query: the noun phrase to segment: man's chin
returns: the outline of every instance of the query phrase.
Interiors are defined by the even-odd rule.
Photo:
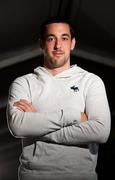
[[[67,59],[60,57],[56,58],[58,57],[53,57],[48,59],[47,60],[47,65],[51,68],[59,68],[63,66],[67,63],[68,59],[67,57]]]
[[[51,64],[52,68],[59,68],[65,65],[67,63],[63,62],[56,62]]]

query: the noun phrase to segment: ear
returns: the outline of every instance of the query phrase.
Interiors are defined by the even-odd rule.
[[[76,42],[75,38],[73,38],[72,41],[71,46],[71,50],[73,50],[75,46]]]

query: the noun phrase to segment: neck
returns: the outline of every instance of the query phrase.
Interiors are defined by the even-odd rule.
[[[61,67],[54,68],[50,68],[45,65],[44,66],[45,70],[46,68],[47,70],[48,71],[54,76],[70,68],[70,64],[66,64]]]

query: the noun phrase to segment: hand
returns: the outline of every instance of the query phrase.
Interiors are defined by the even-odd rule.
[[[88,120],[88,117],[85,113],[81,112],[81,122],[84,122]]]
[[[15,106],[20,110],[26,112],[37,112],[37,111],[33,105],[32,104],[32,103],[24,99],[20,99],[20,100],[14,103],[14,107]]]

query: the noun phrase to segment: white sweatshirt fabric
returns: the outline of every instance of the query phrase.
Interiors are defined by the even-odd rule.
[[[34,73],[28,74],[17,78],[13,81],[9,90],[9,94],[7,110],[7,117],[9,129],[14,136],[18,138],[22,138],[22,148],[23,148],[20,160],[19,176],[20,180],[71,180],[96,180],[97,176],[96,169],[98,153],[98,144],[107,142],[110,132],[110,111],[106,93],[104,84],[100,77],[81,68],[74,64],[70,69],[64,71],[54,76],[47,71],[44,67],[39,67],[34,70]],[[25,99],[29,101],[34,105],[38,112],[24,112],[13,106],[14,102],[18,101],[21,99]],[[80,121],[81,112],[85,112],[88,116],[88,121],[84,122]]]

